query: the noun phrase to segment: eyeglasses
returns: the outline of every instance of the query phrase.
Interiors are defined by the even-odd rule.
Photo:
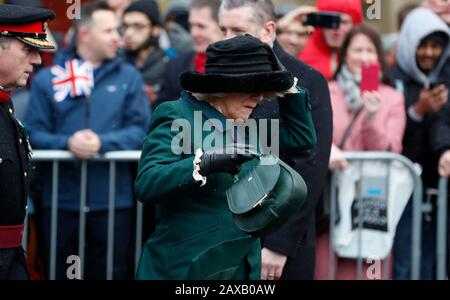
[[[129,29],[133,29],[131,30],[139,32],[149,27],[151,27],[151,25],[149,24],[145,24],[135,23],[129,24],[123,23],[122,25],[122,29],[123,31],[127,31]]]

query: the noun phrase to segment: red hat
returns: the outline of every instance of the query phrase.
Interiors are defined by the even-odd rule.
[[[363,12],[362,7],[361,0],[317,0],[317,9],[320,11],[336,12],[350,15],[355,25],[360,25],[363,21]]]

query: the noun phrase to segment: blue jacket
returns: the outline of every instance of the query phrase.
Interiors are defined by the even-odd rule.
[[[70,94],[64,101],[55,102],[50,68],[46,68],[37,74],[32,84],[30,102],[25,118],[25,122],[33,149],[68,150],[68,138],[77,131],[89,128],[98,134],[102,145],[100,152],[127,150],[137,150],[141,148],[150,118],[150,109],[143,88],[143,82],[139,73],[134,67],[123,62],[120,57],[106,62],[94,72],[94,87],[88,102],[85,97],[70,98]],[[65,210],[78,211],[80,198],[80,180],[81,164],[79,160],[74,162],[61,163],[59,169],[58,198],[58,208]],[[90,211],[108,210],[109,176],[109,163],[88,163],[87,205]],[[129,163],[117,163],[115,208],[128,208],[133,206],[133,193],[132,176]],[[51,170],[45,170],[43,175],[43,206],[49,208],[51,204],[52,177]],[[75,51],[71,49],[64,49],[55,59],[56,64],[64,66],[65,61],[76,57]]]

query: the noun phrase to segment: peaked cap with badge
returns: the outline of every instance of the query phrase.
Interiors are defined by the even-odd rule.
[[[48,21],[54,19],[55,15],[51,10],[43,8],[18,5],[4,4],[0,4],[0,36],[15,37],[24,43],[41,50],[54,50],[55,46],[47,40],[47,35],[46,33]]]

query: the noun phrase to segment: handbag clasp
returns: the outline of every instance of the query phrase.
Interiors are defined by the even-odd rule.
[[[253,208],[258,207],[256,206],[260,206],[262,205],[264,200],[266,199],[268,195],[267,194],[263,194],[265,195],[259,199],[253,206]]]

